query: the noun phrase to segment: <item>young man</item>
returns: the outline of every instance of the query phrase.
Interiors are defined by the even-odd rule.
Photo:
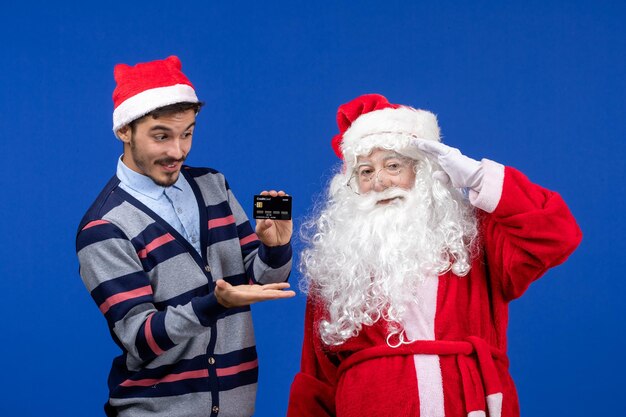
[[[580,241],[582,234],[560,195],[532,183],[520,172],[489,160],[476,161],[441,143],[437,120],[432,113],[390,103],[380,95],[364,95],[340,107],[337,117],[340,133],[333,139],[333,148],[345,164],[331,182],[327,202],[320,215],[307,225],[311,238],[300,262],[309,289],[301,367],[292,384],[288,417],[471,416],[519,416],[518,398],[508,368],[506,333],[509,302],[522,295],[529,285],[549,268],[564,262]]]
[[[291,267],[291,221],[260,220],[254,231],[222,174],[210,168],[193,168],[182,165],[191,148],[196,116],[201,106],[193,86],[182,72],[181,62],[176,56],[132,66],[121,64],[115,67],[113,131],[123,143],[124,153],[118,161],[116,174],[103,189],[80,223],[76,242],[82,280],[106,319],[113,339],[123,352],[113,362],[109,378],[110,397],[105,407],[108,416],[252,416],[254,409],[258,371],[254,337],[249,304],[257,302],[294,296],[294,291],[284,291]],[[283,191],[263,191],[273,196],[284,195]]]

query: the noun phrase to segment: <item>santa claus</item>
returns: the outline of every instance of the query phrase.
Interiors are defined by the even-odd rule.
[[[288,417],[463,416],[519,416],[518,398],[508,368],[506,332],[509,302],[522,295],[529,285],[549,268],[564,262],[580,242],[581,232],[560,195],[532,183],[520,172],[487,159],[477,161],[442,143],[436,117],[427,111],[389,103],[382,95],[363,95],[339,107],[337,117],[340,133],[332,140],[333,148],[344,164],[329,184],[328,199],[317,216],[303,228],[308,245],[300,257],[308,295],[301,369],[292,383]]]

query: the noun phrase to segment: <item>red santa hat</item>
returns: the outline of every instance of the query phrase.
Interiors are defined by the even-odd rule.
[[[332,147],[338,157],[344,160],[347,165],[354,166],[357,156],[369,154],[374,148],[389,149],[413,158],[419,157],[419,151],[410,141],[415,138],[440,141],[440,131],[436,116],[428,111],[391,103],[382,95],[374,94],[366,94],[356,98],[351,101],[340,106],[337,113],[337,123],[340,131],[332,140]]]
[[[167,59],[143,63],[139,63],[134,66],[123,64],[116,65],[114,69],[114,77],[117,84],[112,96],[114,104],[113,121],[113,130],[115,134],[120,128],[160,107],[182,102],[199,102],[192,84],[182,72],[182,64],[178,57],[170,55]]]

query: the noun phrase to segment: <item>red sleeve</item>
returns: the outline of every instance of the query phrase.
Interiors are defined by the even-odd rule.
[[[527,177],[513,168],[505,167],[501,196],[493,212],[484,216],[482,239],[485,247],[488,268],[493,280],[501,287],[504,298],[509,301],[521,296],[532,282],[540,277],[550,268],[564,262],[580,243],[582,234],[572,214],[559,194],[541,187],[529,181]]]
[[[329,358],[322,347],[322,343],[316,331],[317,316],[316,312],[317,308],[309,297],[306,307],[304,337],[302,350],[301,369],[292,382],[288,408],[287,417],[328,417],[335,416],[335,403],[336,375],[337,367]]]

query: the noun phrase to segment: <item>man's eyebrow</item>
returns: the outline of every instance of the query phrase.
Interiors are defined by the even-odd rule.
[[[150,128],[150,132],[157,130],[161,130],[171,132],[174,130],[169,127],[164,125],[156,125]],[[188,126],[184,129],[184,131],[188,130],[192,127],[195,126],[196,122],[194,121]]]
[[[157,130],[162,130],[170,132],[172,131],[172,129],[166,126],[162,125],[156,125],[150,128],[150,132]]]

